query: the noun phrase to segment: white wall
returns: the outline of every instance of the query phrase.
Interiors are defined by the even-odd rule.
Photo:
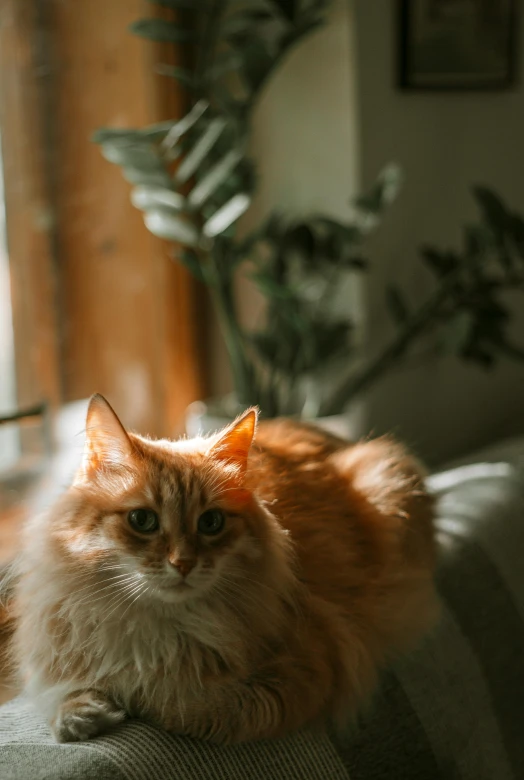
[[[347,216],[349,199],[358,189],[358,129],[354,120],[356,109],[356,68],[353,60],[355,48],[352,38],[351,7],[347,0],[335,0],[329,25],[302,42],[289,57],[270,84],[257,109],[255,119],[252,152],[259,165],[260,182],[255,202],[246,221],[246,228],[262,219],[274,207],[299,215],[319,211],[342,217]],[[215,393],[224,393],[230,388],[230,377],[226,367],[227,361],[217,333],[214,343],[212,373]],[[241,310],[253,322],[253,309],[259,310],[256,298],[247,285],[242,283],[240,293]]]
[[[383,305],[383,281],[400,281],[415,301],[430,288],[430,276],[417,259],[417,248],[425,242],[458,247],[461,225],[476,214],[469,190],[473,183],[484,183],[496,189],[514,208],[524,213],[524,94],[521,75],[519,88],[507,92],[461,93],[402,93],[395,87],[396,47],[396,4],[388,0],[354,0],[358,67],[360,150],[363,181],[370,182],[379,167],[392,158],[402,163],[407,179],[403,192],[371,245],[375,269],[370,277],[369,302],[373,344],[392,326]],[[380,384],[369,399],[369,418],[378,433],[395,427],[434,462],[499,436],[524,431],[524,406],[523,401],[524,365],[501,364],[491,375],[449,359],[415,370],[406,370]],[[521,15],[519,43],[524,46],[524,15]],[[524,319],[520,331],[520,342],[524,345]],[[522,296],[518,304],[521,312],[524,308]]]
[[[349,197],[371,183],[384,164],[395,159],[405,169],[406,181],[402,192],[367,249],[374,266],[367,283],[370,349],[392,328],[383,304],[384,283],[393,279],[407,289],[415,301],[429,290],[431,277],[418,261],[417,248],[423,243],[458,245],[461,225],[476,213],[468,188],[478,181],[494,187],[517,209],[524,213],[524,89],[495,93],[401,93],[396,86],[396,3],[391,0],[335,0],[329,25],[298,48],[276,76],[257,112],[253,150],[260,163],[261,186],[250,218],[258,220],[273,205],[300,212],[321,209],[343,218],[347,213]],[[490,376],[450,359],[417,369],[404,369],[379,384],[367,398],[368,425],[377,433],[394,429],[434,463],[500,436],[524,430],[524,405],[521,401],[524,367],[503,364]],[[217,393],[229,388],[224,353],[217,349],[214,373]],[[240,292],[246,313],[253,310],[253,297],[243,284]],[[519,38],[524,46],[524,29]]]

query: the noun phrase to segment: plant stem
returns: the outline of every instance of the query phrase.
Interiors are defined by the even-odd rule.
[[[209,98],[207,91],[208,85],[204,78],[207,69],[215,54],[217,39],[220,28],[219,22],[227,4],[227,0],[214,0],[211,5],[210,11],[206,20],[201,43],[199,49],[195,71],[195,79],[203,96]]]
[[[224,248],[219,242],[215,242],[214,252],[210,252],[210,259],[212,266],[212,277],[208,286],[217,314],[222,333],[230,359],[235,390],[239,403],[243,405],[251,405],[258,401],[258,395],[254,380],[254,374],[253,367],[249,362],[245,352],[242,336],[235,308],[233,285],[233,280],[231,276],[226,270],[223,256]]]
[[[337,414],[347,407],[351,402],[380,376],[387,373],[408,348],[414,339],[420,335],[435,316],[453,288],[463,271],[462,267],[447,275],[437,289],[415,313],[411,316],[392,341],[372,360],[367,363],[362,370],[348,377],[326,402],[322,406],[320,412],[322,416]]]
[[[513,344],[506,340],[502,340],[497,342],[497,346],[500,352],[507,357],[516,360],[520,361],[524,361],[524,348]]]

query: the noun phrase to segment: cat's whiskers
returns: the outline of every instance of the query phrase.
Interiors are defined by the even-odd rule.
[[[118,566],[102,567],[97,566],[95,567],[85,568],[81,571],[74,573],[67,571],[66,575],[68,582],[72,583],[85,581],[91,578],[99,572],[105,572],[118,571],[122,569],[130,570],[127,565],[122,564]]]
[[[127,572],[121,574],[115,575],[111,577],[105,577],[99,580],[94,581],[75,591],[69,594],[70,597],[74,597],[87,590],[109,582],[112,580],[122,579],[131,576],[136,576],[131,572]]]
[[[112,606],[114,604],[113,608],[109,613],[105,615],[101,623],[105,623],[109,618],[116,610],[120,606],[125,603],[125,601],[135,595],[139,591],[143,588],[143,584],[141,581],[139,584],[131,588],[130,592],[126,592],[123,597],[119,601],[117,596],[116,598],[118,601],[116,605],[114,601],[108,606]]]
[[[135,583],[134,575],[130,580],[120,581],[107,586],[95,592],[92,596],[96,596],[103,591],[113,591],[108,593],[106,592],[102,595],[95,598],[87,598],[73,604],[75,608],[86,604],[90,605],[104,599],[110,599],[110,606],[114,603],[114,599],[117,598],[130,587],[134,587]],[[64,603],[57,613],[58,617],[66,621],[66,628],[60,633],[53,632],[51,635],[54,639],[59,639],[71,633],[71,628],[67,620],[69,610]]]
[[[87,584],[83,587],[75,591],[73,591],[68,595],[76,596],[88,589],[97,588],[104,585],[109,582],[115,580],[123,580],[129,577],[134,577],[137,575],[130,571],[122,573],[108,577],[97,578],[91,577],[91,582]]]
[[[121,576],[126,578],[100,588],[80,601],[75,603],[75,607],[89,603],[90,604],[97,602],[107,597],[108,594],[102,592],[105,591],[124,587],[128,585],[136,584],[137,580],[137,575],[133,574],[123,575]],[[102,593],[104,595],[98,595]]]
[[[144,586],[142,582],[141,584],[141,588],[138,594],[128,606],[120,617],[121,621],[125,615],[133,605],[139,598],[147,593],[149,589],[149,586]]]

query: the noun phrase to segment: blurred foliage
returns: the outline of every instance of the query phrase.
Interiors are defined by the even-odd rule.
[[[239,404],[259,404],[266,415],[301,412],[307,379],[323,374],[328,366],[351,354],[353,326],[349,312],[336,316],[333,304],[341,283],[341,274],[359,272],[367,267],[360,250],[366,234],[377,222],[398,188],[400,176],[396,166],[387,167],[369,192],[355,201],[352,222],[347,224],[317,214],[300,221],[275,213],[248,234],[238,238],[237,221],[250,207],[257,183],[256,167],[248,152],[252,112],[266,83],[293,47],[325,23],[330,0],[250,0],[249,4],[229,0],[163,0],[159,4],[175,11],[172,22],[157,18],[141,19],[131,25],[132,33],[154,41],[173,42],[188,48],[187,61],[196,63],[193,68],[160,66],[158,71],[178,81],[187,90],[191,108],[183,118],[139,129],[100,129],[94,137],[107,160],[119,165],[125,178],[133,184],[132,203],[143,211],[145,224],[152,233],[175,244],[177,259],[208,287],[219,318],[230,357]],[[247,274],[268,303],[263,323],[253,332],[245,332],[239,321],[233,280],[239,271]]]
[[[496,298],[499,288],[484,266],[484,255],[495,253],[508,280],[515,272],[514,247],[523,247],[523,221],[509,212],[492,192],[478,188],[475,193],[483,209],[483,224],[468,229],[466,247],[461,255],[426,247],[422,257],[435,274],[438,291],[447,290],[438,306],[428,305],[429,321],[408,305],[401,291],[391,285],[386,298],[399,329],[392,344],[360,371],[360,378],[344,373],[356,350],[351,312],[341,313],[340,290],[344,278],[368,268],[362,252],[367,233],[379,223],[385,209],[397,194],[401,178],[399,169],[391,164],[378,177],[371,190],[353,201],[351,217],[345,223],[317,213],[300,220],[275,212],[247,235],[239,236],[236,224],[250,207],[257,184],[256,167],[248,152],[253,111],[263,90],[290,50],[326,22],[330,0],[172,0],[156,0],[157,4],[174,10],[173,19],[143,18],[131,25],[131,32],[147,39],[175,43],[188,49],[185,60],[195,67],[159,66],[158,71],[180,83],[187,92],[190,109],[183,118],[138,129],[100,129],[94,137],[106,159],[120,166],[124,176],[132,185],[132,203],[143,212],[145,224],[154,235],[173,242],[177,259],[208,287],[227,346],[239,405],[258,404],[265,415],[311,413],[310,389],[320,386],[327,371],[344,377],[332,396],[317,398],[316,413],[339,413],[357,392],[365,388],[406,351],[408,345],[432,324],[442,328],[441,347],[487,366],[500,349],[509,314]],[[234,281],[238,272],[247,274],[266,301],[264,321],[254,332],[246,332],[240,324]]]
[[[323,407],[323,413],[334,413],[349,400],[368,388],[408,354],[413,345],[431,337],[436,342],[438,351],[477,365],[485,369],[492,369],[501,357],[524,360],[524,347],[514,342],[512,335],[513,320],[510,293],[521,293],[524,289],[524,219],[507,206],[496,193],[484,186],[474,186],[472,191],[479,210],[478,222],[464,226],[462,246],[456,251],[427,246],[420,249],[421,260],[430,270],[434,279],[434,288],[420,304],[411,306],[402,290],[392,285],[387,289],[386,302],[397,331],[376,355],[369,357],[364,366],[344,380]]]

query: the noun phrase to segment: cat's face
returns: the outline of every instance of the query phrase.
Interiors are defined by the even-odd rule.
[[[73,489],[81,496],[82,518],[66,531],[64,542],[80,562],[100,568],[101,576],[107,580],[107,573],[136,591],[136,595],[172,603],[186,601],[234,586],[235,580],[246,572],[260,554],[260,545],[264,532],[263,512],[250,494],[241,486],[256,422],[256,412],[250,411],[235,424],[213,439],[177,442],[149,441],[125,432],[107,402],[95,396],[89,411],[86,457]]]

